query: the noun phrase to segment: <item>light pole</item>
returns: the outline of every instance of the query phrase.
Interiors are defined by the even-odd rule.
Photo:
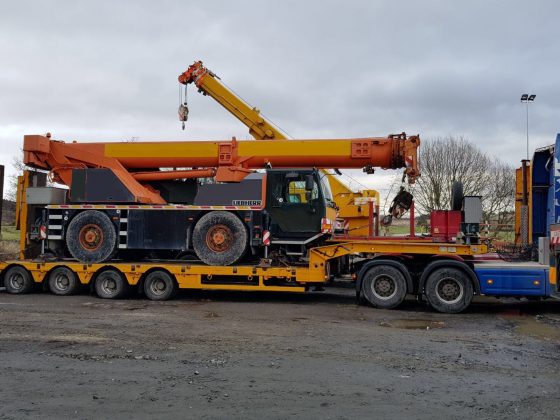
[[[523,194],[521,206],[521,220],[520,233],[522,244],[525,245],[529,244],[529,217],[528,198],[529,194],[528,175],[530,162],[529,157],[529,102],[534,102],[536,95],[532,94],[522,94],[521,98],[521,102],[526,104],[526,133],[527,151],[526,160],[522,160],[522,176]]]
[[[521,98],[521,102],[526,104],[526,134],[527,150],[527,154],[526,159],[529,160],[529,103],[534,101],[536,97],[536,95],[532,94],[522,94]]]

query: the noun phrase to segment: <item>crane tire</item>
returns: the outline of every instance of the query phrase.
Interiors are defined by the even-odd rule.
[[[61,296],[71,295],[76,293],[80,287],[80,283],[76,275],[73,271],[66,267],[60,266],[51,271],[49,275],[48,280],[49,289],[53,294]]]
[[[451,198],[451,202],[452,210],[456,211],[460,211],[462,210],[464,195],[463,184],[459,181],[455,181],[452,185]]]
[[[406,296],[407,290],[407,285],[406,280],[403,274],[398,268],[388,265],[375,265],[367,270],[363,277],[362,286],[362,291],[365,298],[373,307],[384,309],[391,309],[401,304]]]
[[[240,260],[246,252],[248,247],[248,235],[246,227],[240,219],[235,215],[226,211],[214,211],[206,214],[201,217],[196,224],[193,231],[193,247],[198,258],[206,264],[216,266],[233,264]]]
[[[164,301],[172,298],[177,293],[177,286],[175,281],[169,273],[163,270],[156,270],[149,273],[144,280],[144,292],[147,298],[154,301]]]
[[[71,255],[80,262],[95,263],[106,261],[110,259],[116,251],[116,247],[117,237],[115,228],[108,215],[100,211],[94,210],[87,210],[76,215],[69,223],[66,235],[66,245]]]
[[[96,276],[94,286],[95,291],[98,296],[103,299],[119,299],[123,298],[128,294],[130,287],[127,281],[121,272],[112,268],[103,271]]]
[[[14,266],[5,271],[4,278],[4,285],[8,293],[13,294],[22,294],[29,293],[32,289],[34,285],[34,282],[30,272],[23,267],[19,266]]]
[[[474,294],[472,282],[466,273],[459,269],[450,267],[442,267],[434,270],[428,277],[424,288],[424,292],[427,300],[431,307],[440,312],[445,313],[459,313],[464,311],[470,304]]]

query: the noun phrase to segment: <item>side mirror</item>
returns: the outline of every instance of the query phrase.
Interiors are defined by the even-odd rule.
[[[309,174],[305,176],[305,190],[308,191],[312,191],[314,188],[314,178],[312,174]]]

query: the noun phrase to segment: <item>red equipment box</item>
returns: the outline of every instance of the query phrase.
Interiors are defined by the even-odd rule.
[[[431,235],[436,242],[454,242],[458,232],[460,231],[460,225],[462,221],[462,212],[460,211],[436,210],[431,212],[430,221],[431,231]]]

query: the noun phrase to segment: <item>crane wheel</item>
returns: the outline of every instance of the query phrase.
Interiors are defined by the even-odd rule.
[[[388,265],[376,265],[368,269],[364,275],[362,283],[362,287],[363,295],[368,302],[374,307],[384,309],[391,309],[401,304],[405,297],[407,292],[407,285],[405,277],[400,270],[395,267]]]
[[[13,266],[6,271],[4,275],[4,285],[8,293],[13,294],[23,294],[28,293],[32,290],[34,283],[33,279],[29,271],[23,267],[19,266]]]
[[[161,270],[157,270],[149,273],[144,280],[144,292],[147,298],[154,301],[164,301],[173,297],[177,291],[177,286],[172,276],[168,272]]]
[[[80,284],[76,275],[73,271],[66,267],[56,267],[49,275],[48,285],[50,290],[53,294],[62,296],[75,294],[79,290]]]
[[[193,247],[200,260],[209,265],[229,265],[233,264],[241,259],[247,250],[248,246],[248,236],[246,227],[240,219],[235,215],[229,212],[223,211],[215,211],[206,214],[199,219],[194,228],[193,233]]]
[[[69,223],[66,235],[66,243],[70,254],[80,262],[95,263],[106,261],[110,259],[116,251],[116,244],[117,240],[115,228],[108,215],[102,212],[94,210],[88,210],[78,214]]]
[[[107,269],[98,274],[95,279],[94,288],[96,293],[100,298],[107,299],[119,299],[124,297],[128,294],[130,287],[122,273],[115,269]]]
[[[459,313],[465,310],[471,303],[473,296],[473,286],[468,276],[462,271],[458,269],[449,267],[443,267],[435,270],[428,276],[424,289],[426,298],[429,304],[436,310],[443,313]]]

